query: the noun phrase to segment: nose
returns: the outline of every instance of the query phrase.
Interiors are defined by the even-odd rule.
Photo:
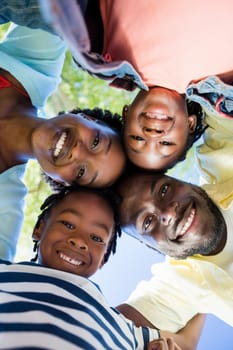
[[[160,217],[160,221],[164,226],[168,226],[172,224],[173,224],[174,220],[175,221],[177,213],[178,203],[176,202],[172,202],[162,211]]]
[[[70,159],[73,160],[80,160],[82,156],[86,154],[86,148],[84,144],[80,141],[78,141],[73,147],[70,154]]]
[[[88,250],[88,246],[83,238],[79,237],[70,237],[68,240],[68,242],[69,244],[77,249],[84,250]]]
[[[145,127],[144,126],[143,131],[146,136],[153,137],[160,136],[164,134],[165,134],[165,132],[164,128],[159,127],[161,128],[152,127],[154,128],[150,127],[151,128],[147,127]]]
[[[171,118],[164,119],[152,118],[148,118],[148,116],[144,116],[144,117],[142,120],[142,128],[145,135],[145,136],[154,137],[158,137],[162,135],[166,134],[172,129],[174,122]]]

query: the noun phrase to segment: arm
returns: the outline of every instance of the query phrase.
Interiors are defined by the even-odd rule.
[[[176,333],[167,332],[165,331],[161,331],[161,336],[168,338],[170,337],[174,339],[178,346],[182,347],[182,350],[192,350],[196,349],[201,333],[204,324],[205,316],[201,314],[198,314],[189,321],[186,326]],[[123,315],[134,322],[136,326],[146,326],[152,328],[158,328],[150,322],[139,312],[131,306],[127,304],[120,304],[117,308]],[[158,324],[159,326],[159,319]]]
[[[183,350],[176,344],[172,338],[160,338],[159,340],[155,340],[149,343],[147,347],[147,350]]]

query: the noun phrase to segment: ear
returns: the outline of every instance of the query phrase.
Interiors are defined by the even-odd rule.
[[[129,106],[128,105],[124,105],[122,112],[122,116],[123,122],[124,120],[127,116],[128,110],[129,110]]]
[[[189,134],[190,134],[194,133],[196,128],[197,122],[197,117],[194,113],[193,115],[188,116],[189,130]]]
[[[42,233],[44,229],[45,223],[43,220],[40,220],[38,227],[34,227],[33,231],[32,236],[33,239],[39,241],[41,237]]]

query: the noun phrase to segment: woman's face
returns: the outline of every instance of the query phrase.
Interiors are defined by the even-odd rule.
[[[34,154],[45,173],[56,181],[63,184],[80,183],[78,184],[93,187],[100,187],[109,185],[113,183],[123,171],[125,165],[126,159],[120,139],[116,132],[104,124],[101,124],[96,120],[81,113],[77,114],[63,114],[51,119],[47,120],[34,130],[32,134],[32,144]]]
[[[183,153],[186,147],[189,134],[195,130],[196,124],[196,116],[188,116],[184,97],[175,91],[159,87],[153,87],[148,92],[140,91],[132,104],[123,110],[124,118],[124,139],[127,155],[134,164],[146,169],[154,169],[158,170],[166,168],[173,164]]]

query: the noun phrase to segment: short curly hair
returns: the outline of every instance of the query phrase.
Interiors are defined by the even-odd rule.
[[[50,196],[46,198],[44,202],[40,208],[42,211],[38,217],[34,229],[37,229],[40,225],[41,221],[46,220],[49,216],[52,209],[62,201],[65,197],[71,193],[84,191],[95,194],[105,200],[113,212],[114,224],[113,234],[108,245],[107,250],[104,257],[104,264],[108,261],[110,254],[115,254],[117,245],[117,238],[121,236],[121,230],[118,211],[119,197],[113,187],[109,188],[101,189],[93,189],[78,185],[73,185],[75,186],[70,186],[64,187],[59,191],[50,195]],[[34,247],[33,251],[36,252],[36,256],[30,261],[36,261],[38,257],[37,253],[38,245],[38,241],[34,239]]]
[[[120,137],[122,140],[122,130],[123,126],[121,116],[106,109],[106,110],[101,109],[96,107],[96,108],[91,109],[87,108],[82,109],[78,108],[72,110],[68,112],[59,112],[59,115],[66,113],[77,114],[85,114],[96,119],[97,121],[98,122],[106,125],[116,132]],[[49,184],[53,191],[54,190],[61,190],[64,186],[56,181],[46,174],[42,172],[42,176],[45,182]]]

